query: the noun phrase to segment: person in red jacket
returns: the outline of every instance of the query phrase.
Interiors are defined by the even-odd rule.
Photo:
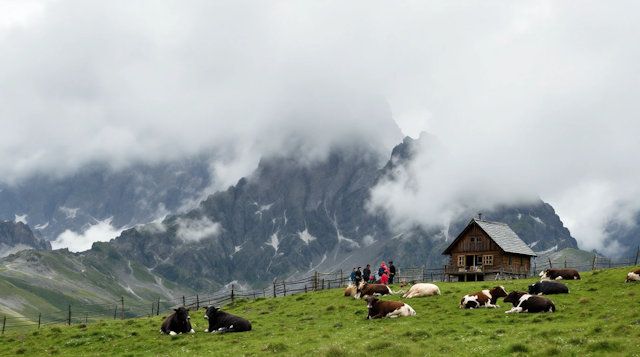
[[[387,285],[388,285],[388,276],[386,272],[385,273],[384,272],[380,278],[380,284]]]

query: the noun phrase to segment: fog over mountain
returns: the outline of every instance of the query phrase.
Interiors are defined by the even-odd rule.
[[[473,204],[496,205],[531,201],[538,197],[552,205],[581,247],[615,255],[620,249],[611,236],[616,232],[636,232],[640,208],[639,167],[633,164],[640,149],[638,112],[640,23],[635,19],[640,4],[629,2],[616,4],[542,1],[462,3],[446,1],[392,4],[380,1],[265,2],[159,1],[0,0],[0,182],[16,186],[34,177],[71,178],[88,165],[101,164],[113,172],[126,172],[139,165],[166,165],[206,153],[215,153],[207,164],[209,179],[199,193],[222,191],[256,169],[261,156],[286,155],[292,150],[309,163],[328,158],[332,146],[365,138],[386,154],[407,135],[416,138],[424,131],[440,139],[443,149],[435,163],[431,152],[417,154],[412,162],[373,190],[369,209],[384,209],[396,225],[437,225]],[[8,213],[16,221],[34,222],[27,209]],[[101,216],[102,228],[120,230],[124,226]],[[183,197],[185,203],[202,196]]]

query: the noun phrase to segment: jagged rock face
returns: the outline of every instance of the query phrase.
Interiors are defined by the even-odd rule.
[[[9,221],[0,221],[0,257],[6,256],[15,252],[26,249],[43,250],[51,250],[51,245],[48,241],[44,240],[39,233],[35,233],[26,225],[20,222],[17,223]]]
[[[118,228],[146,223],[169,214],[175,214],[184,202],[199,198],[204,188],[211,184],[207,157],[197,157],[179,162],[150,165],[139,165],[117,172],[103,165],[92,165],[69,177],[34,176],[16,185],[8,185],[0,184],[0,219],[14,221],[18,217],[25,217],[28,224],[42,233],[47,240],[55,240],[59,234],[68,229],[80,233],[98,222],[112,218],[111,224]]]

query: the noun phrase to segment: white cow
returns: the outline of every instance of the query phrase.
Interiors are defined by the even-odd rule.
[[[419,283],[412,286],[407,293],[406,293],[401,297],[406,298],[421,297],[435,295],[441,295],[440,289],[436,285],[429,283]]]

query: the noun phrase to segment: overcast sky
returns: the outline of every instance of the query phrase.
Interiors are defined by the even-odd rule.
[[[451,202],[494,202],[538,195],[552,205],[584,249],[615,250],[602,245],[604,224],[612,219],[625,223],[640,207],[638,155],[640,151],[639,93],[640,33],[639,2],[531,1],[408,1],[393,3],[386,1],[76,1],[0,0],[0,175],[3,181],[17,180],[36,171],[64,175],[95,159],[120,167],[139,160],[150,162],[191,154],[210,146],[222,148],[235,158],[217,164],[225,170],[224,184],[231,184],[254,168],[261,154],[280,151],[294,135],[303,137],[308,155],[321,158],[328,147],[354,135],[376,139],[390,148],[406,134],[415,138],[424,130],[436,136],[449,150],[447,161],[434,166],[419,157],[411,168],[419,183],[407,192],[405,185],[387,188],[375,198],[395,219],[431,223],[424,212],[456,211]],[[419,204],[422,210],[405,211],[408,202]],[[386,122],[391,113],[399,128]]]

